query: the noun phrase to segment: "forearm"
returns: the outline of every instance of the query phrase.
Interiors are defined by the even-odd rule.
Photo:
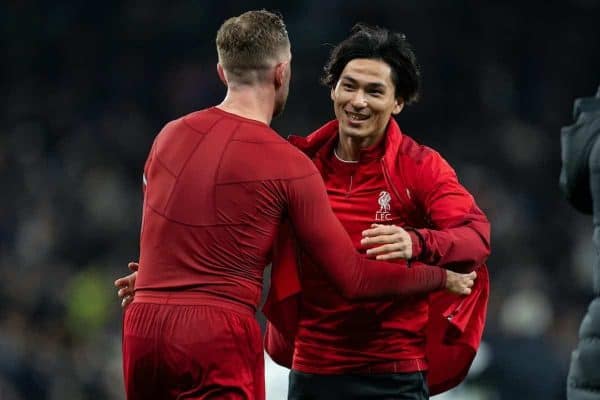
[[[487,218],[477,205],[473,197],[459,182],[454,170],[437,154],[432,154],[427,167],[422,169],[421,181],[428,182],[418,196],[422,201],[423,209],[429,221],[429,228],[417,229],[413,232],[418,235],[420,247],[413,256],[418,260],[461,272],[472,270],[486,261],[490,253],[490,224]]]
[[[484,215],[464,221],[465,225],[442,229],[417,229],[409,230],[413,245],[413,259],[459,272],[468,272],[485,263],[490,254],[490,225]]]
[[[338,287],[342,296],[348,299],[370,299],[395,296],[404,296],[427,293],[445,288],[446,281],[446,273],[441,267],[431,266],[420,263],[412,263],[410,268],[404,263],[381,262],[365,258],[356,253],[350,243],[348,250],[343,250],[341,246],[332,254],[336,259],[321,265],[333,284]],[[354,251],[352,257],[348,257],[344,263],[340,265],[339,251]]]
[[[409,269],[406,265],[381,262],[362,257],[355,249],[348,235],[330,207],[320,175],[293,184],[290,188],[289,199],[290,203],[289,211],[294,230],[302,247],[324,271],[333,284],[344,297],[351,299],[361,299],[408,295],[428,292],[440,289],[445,286],[446,272],[442,269],[418,264]]]

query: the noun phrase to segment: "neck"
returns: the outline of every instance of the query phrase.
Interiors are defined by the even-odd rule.
[[[275,104],[275,94],[273,90],[266,87],[256,86],[241,85],[239,86],[229,86],[225,99],[216,107],[222,110],[246,118],[262,122],[270,126],[273,115]]]
[[[367,137],[363,138],[347,136],[340,132],[339,133],[339,139],[335,150],[338,157],[344,161],[358,161],[360,157],[360,153],[361,149],[367,148],[372,146],[379,142],[384,135],[380,135],[376,137]]]

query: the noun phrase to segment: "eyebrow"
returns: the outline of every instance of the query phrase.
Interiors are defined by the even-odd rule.
[[[370,82],[366,84],[366,87],[370,89],[380,89],[384,90],[388,87],[383,83],[379,82]],[[346,75],[345,75],[341,77],[341,80],[345,80],[348,81],[353,84],[358,84],[359,82],[355,79],[350,76]]]

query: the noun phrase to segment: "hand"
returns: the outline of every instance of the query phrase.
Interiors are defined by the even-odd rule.
[[[367,250],[367,255],[376,256],[376,260],[409,259],[412,257],[412,241],[411,237],[407,231],[400,227],[395,225],[388,225],[372,224],[371,228],[362,232],[363,239],[360,242],[363,247],[380,244],[382,245]]]
[[[474,280],[476,279],[477,275],[475,271],[470,272],[472,273],[465,274],[457,273],[450,270],[446,270],[447,274],[446,287],[447,290],[453,293],[461,295],[469,295],[474,284]]]
[[[137,276],[137,271],[139,268],[139,264],[135,262],[130,262],[127,267],[133,272],[127,276],[117,279],[114,283],[115,287],[119,289],[117,293],[119,298],[121,299],[121,305],[123,309],[132,302],[134,297],[134,291],[135,283]]]

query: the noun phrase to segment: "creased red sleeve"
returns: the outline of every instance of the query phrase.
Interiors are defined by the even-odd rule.
[[[412,248],[416,251],[415,259],[426,263],[440,266],[460,272],[466,272],[474,269],[485,262],[490,254],[490,224],[483,212],[479,209],[470,193],[459,183],[455,171],[438,153],[434,152],[423,161],[417,182],[421,186],[417,194],[424,208],[432,228],[428,229],[416,229],[408,233],[419,242]]]
[[[341,295],[348,299],[360,299],[407,295],[430,292],[445,287],[446,272],[440,268],[413,263],[410,268],[401,265],[376,261],[361,256],[355,249],[347,233],[332,211],[321,176],[311,162],[312,173],[308,176],[287,181],[287,196],[289,217],[300,245],[324,271]]]

